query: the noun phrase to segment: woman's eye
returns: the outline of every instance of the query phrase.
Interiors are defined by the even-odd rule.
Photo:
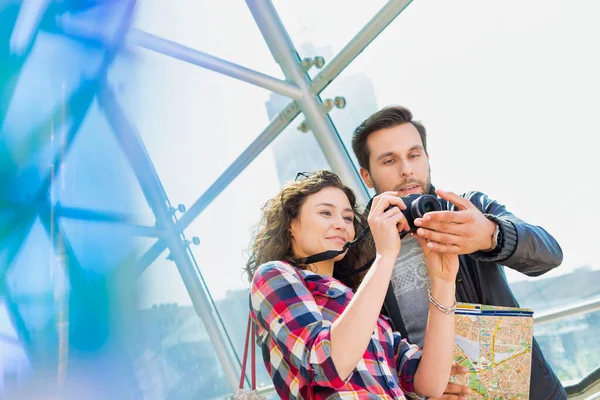
[[[348,222],[353,222],[353,217],[344,217],[344,220]]]
[[[325,215],[329,216],[332,214],[328,211],[321,211],[320,213],[321,215]]]

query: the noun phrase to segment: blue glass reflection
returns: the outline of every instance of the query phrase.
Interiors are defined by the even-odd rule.
[[[136,390],[126,389],[126,378],[133,375],[123,342],[124,321],[132,322],[128,315],[134,302],[132,284],[124,285],[114,270],[125,258],[123,254],[135,253],[135,236],[130,230],[118,228],[132,222],[127,218],[109,218],[117,234],[94,236],[92,232],[66,228],[60,215],[65,207],[60,202],[98,210],[131,213],[140,209],[139,202],[143,197],[132,173],[122,173],[128,167],[124,154],[120,153],[108,124],[100,124],[101,116],[94,104],[131,21],[134,1],[126,0],[85,1],[81,0],[0,1],[0,370],[0,398],[36,398],[42,395],[65,399],[86,398],[124,398]],[[98,239],[109,245],[119,244],[116,260],[109,260],[105,255],[116,255],[109,248],[96,246]]]

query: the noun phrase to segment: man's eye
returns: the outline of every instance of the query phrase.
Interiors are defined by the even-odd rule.
[[[413,158],[416,158],[420,157],[420,154],[418,153],[417,154],[413,154],[409,157]]]
[[[387,159],[389,160],[385,160],[383,163],[384,165],[389,164],[390,164],[394,161],[391,159]]]

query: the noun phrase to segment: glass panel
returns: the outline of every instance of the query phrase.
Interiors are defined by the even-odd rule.
[[[283,185],[287,181],[295,179],[297,173],[303,171],[311,171],[323,168],[328,168],[328,164],[314,136],[311,131],[305,133],[300,131],[298,127],[305,119],[303,114],[299,114],[273,142],[269,151],[272,152],[276,170],[280,185]],[[271,94],[268,100],[265,104],[270,121],[274,119],[287,104],[288,100],[283,96],[276,94]]]
[[[385,0],[366,1],[354,0],[350,1],[338,0],[322,2],[317,0],[301,1],[294,1],[274,0],[277,11],[301,58],[320,56],[327,62],[331,60],[362,28],[385,4]],[[309,70],[309,74],[314,77],[319,70],[314,67]]]
[[[7,286],[12,300],[19,307],[28,330],[38,330],[45,329],[56,316],[57,312],[54,308],[54,296],[62,296],[69,288],[64,269],[65,265],[57,255],[56,249],[54,248],[42,223],[37,219],[6,274]]]
[[[55,285],[55,281],[64,281],[65,275],[59,257],[57,257],[56,252],[51,243],[47,233],[39,219],[36,219],[29,233],[9,269],[7,273],[7,282],[11,293],[18,294],[38,294],[52,292],[56,289]],[[60,293],[64,293],[65,287],[59,286]]]
[[[155,220],[152,211],[147,204],[144,195],[133,171],[130,163],[103,114],[101,114],[96,101],[94,101],[57,175],[51,193],[58,203],[65,206],[118,213],[128,220],[134,220],[147,225],[153,225]]]
[[[574,303],[600,295],[600,288],[597,284],[600,278],[600,269],[588,266],[584,266],[575,269],[571,272],[560,276],[511,282],[511,287],[513,292],[519,301],[538,312],[545,311],[565,305]]]
[[[54,156],[64,149],[65,143],[60,141],[77,118],[75,114],[86,111],[91,94],[89,82],[96,77],[100,70],[106,51],[100,47],[88,46],[77,40],[42,31],[35,34],[34,27],[33,44],[22,64],[14,62],[18,57],[13,56],[6,59],[1,55],[0,64],[8,65],[8,69],[3,71],[0,77],[2,94],[2,110],[0,110],[0,133],[3,139],[0,148],[0,173],[3,183],[2,192],[14,199],[30,198],[36,196],[41,184],[46,182]],[[14,37],[19,36],[15,27]],[[28,8],[36,8],[31,3]]]
[[[245,2],[239,1],[200,2],[195,0],[178,0],[177,5],[159,0],[146,0],[138,3],[134,25],[138,28],[158,36],[260,72],[283,79],[283,74],[274,60]]]
[[[550,323],[534,326],[534,333],[544,354],[554,371],[562,382],[577,382],[600,366],[600,311],[569,317]]]
[[[125,265],[134,262],[138,258],[156,242],[155,238],[136,236],[135,228],[124,224],[93,222],[63,218],[60,222],[69,243],[82,268],[105,274]]]
[[[268,91],[200,68],[142,50],[137,53],[138,62],[135,66],[137,73],[131,81],[124,83],[119,100],[134,126],[139,130],[167,194],[173,204],[182,203],[189,207],[219,176],[268,124],[267,114],[264,105],[269,95]]]
[[[187,237],[198,236],[201,244],[192,248],[201,272],[236,350],[239,355],[243,354],[243,347],[248,311],[248,277],[243,270],[251,237],[251,227],[259,221],[261,208],[270,197],[276,194],[283,183],[294,179],[298,171],[308,171],[329,167],[312,133],[301,133],[296,128],[303,118],[301,114],[284,131],[257,159],[253,161],[201,215],[190,226],[186,232]],[[257,384],[268,385],[272,383],[264,368],[264,364],[260,360],[257,364],[259,370]]]
[[[9,134],[5,139],[14,140],[24,140],[23,135],[31,136],[35,133],[35,129],[49,119],[58,108],[63,106],[66,100],[88,79],[94,78],[100,70],[105,53],[104,49],[88,46],[74,39],[41,31],[37,35],[31,51],[18,75],[18,79],[2,129]]]
[[[31,371],[31,367],[23,345],[19,340],[10,316],[3,297],[0,297],[0,395],[13,390],[25,382],[28,376]]]
[[[0,205],[0,243],[3,243],[5,238],[8,234],[15,217],[15,212],[9,209],[3,208],[1,207],[4,205]],[[2,270],[1,268],[2,264],[0,262],[0,271]]]
[[[130,338],[136,338],[131,342],[130,355],[135,366],[135,371],[131,385],[136,386],[138,393],[133,399],[186,399],[223,397],[230,394],[231,390],[201,319],[196,314],[184,284],[175,265],[166,259],[166,251],[142,274],[138,281],[139,298],[136,318],[138,322],[129,333]]]

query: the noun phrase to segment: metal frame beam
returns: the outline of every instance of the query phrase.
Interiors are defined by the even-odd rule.
[[[47,214],[51,212],[58,218],[74,219],[84,221],[109,223],[122,225],[131,231],[137,236],[163,238],[163,232],[154,226],[137,225],[135,216],[123,213],[85,209],[76,207],[67,207],[57,204],[34,202],[22,202],[4,201],[0,200],[0,208],[7,208],[17,211],[18,216],[23,211],[35,212],[36,214]]]
[[[31,340],[31,336],[22,316],[17,306],[11,297],[7,282],[4,280],[0,282],[0,293],[4,293],[2,295],[7,311],[8,317],[11,322],[27,356],[31,359],[32,355]]]
[[[279,64],[288,80],[293,82],[302,90],[302,98],[297,101],[332,170],[337,173],[346,184],[354,189],[359,202],[366,204],[369,196],[362,180],[352,162],[350,157],[329,116],[323,111],[321,100],[318,95],[313,92],[310,78],[302,66],[297,52],[271,1],[265,0],[245,0],[275,60]]]
[[[201,319],[233,391],[237,389],[240,370],[240,365],[234,357],[232,349],[224,339],[224,327],[220,324],[213,312],[214,306],[211,302],[197,270],[194,266],[187,248],[183,243],[180,231],[176,229],[172,214],[169,210],[169,202],[149,155],[138,132],[126,118],[119,106],[116,97],[106,84],[98,94],[99,104],[113,130],[118,141],[128,156],[132,167],[147,200],[155,215],[158,227],[165,230],[165,241],[170,251],[196,312]]]
[[[279,135],[301,111],[295,101],[286,107],[244,151],[193,204],[188,210],[175,224],[175,232],[183,232],[226,187]],[[134,267],[137,274],[141,274],[167,247],[165,241],[158,241],[140,258]]]
[[[239,80],[252,84],[293,99],[300,99],[302,96],[302,92],[296,85],[224,60],[166,39],[151,34],[137,29],[131,29],[126,38],[126,42],[131,46],[137,46],[183,61],[202,67]]]
[[[331,61],[327,63],[323,69],[316,75],[311,84],[312,90],[316,93],[320,93],[375,39],[413,0],[391,0],[379,11]]]

